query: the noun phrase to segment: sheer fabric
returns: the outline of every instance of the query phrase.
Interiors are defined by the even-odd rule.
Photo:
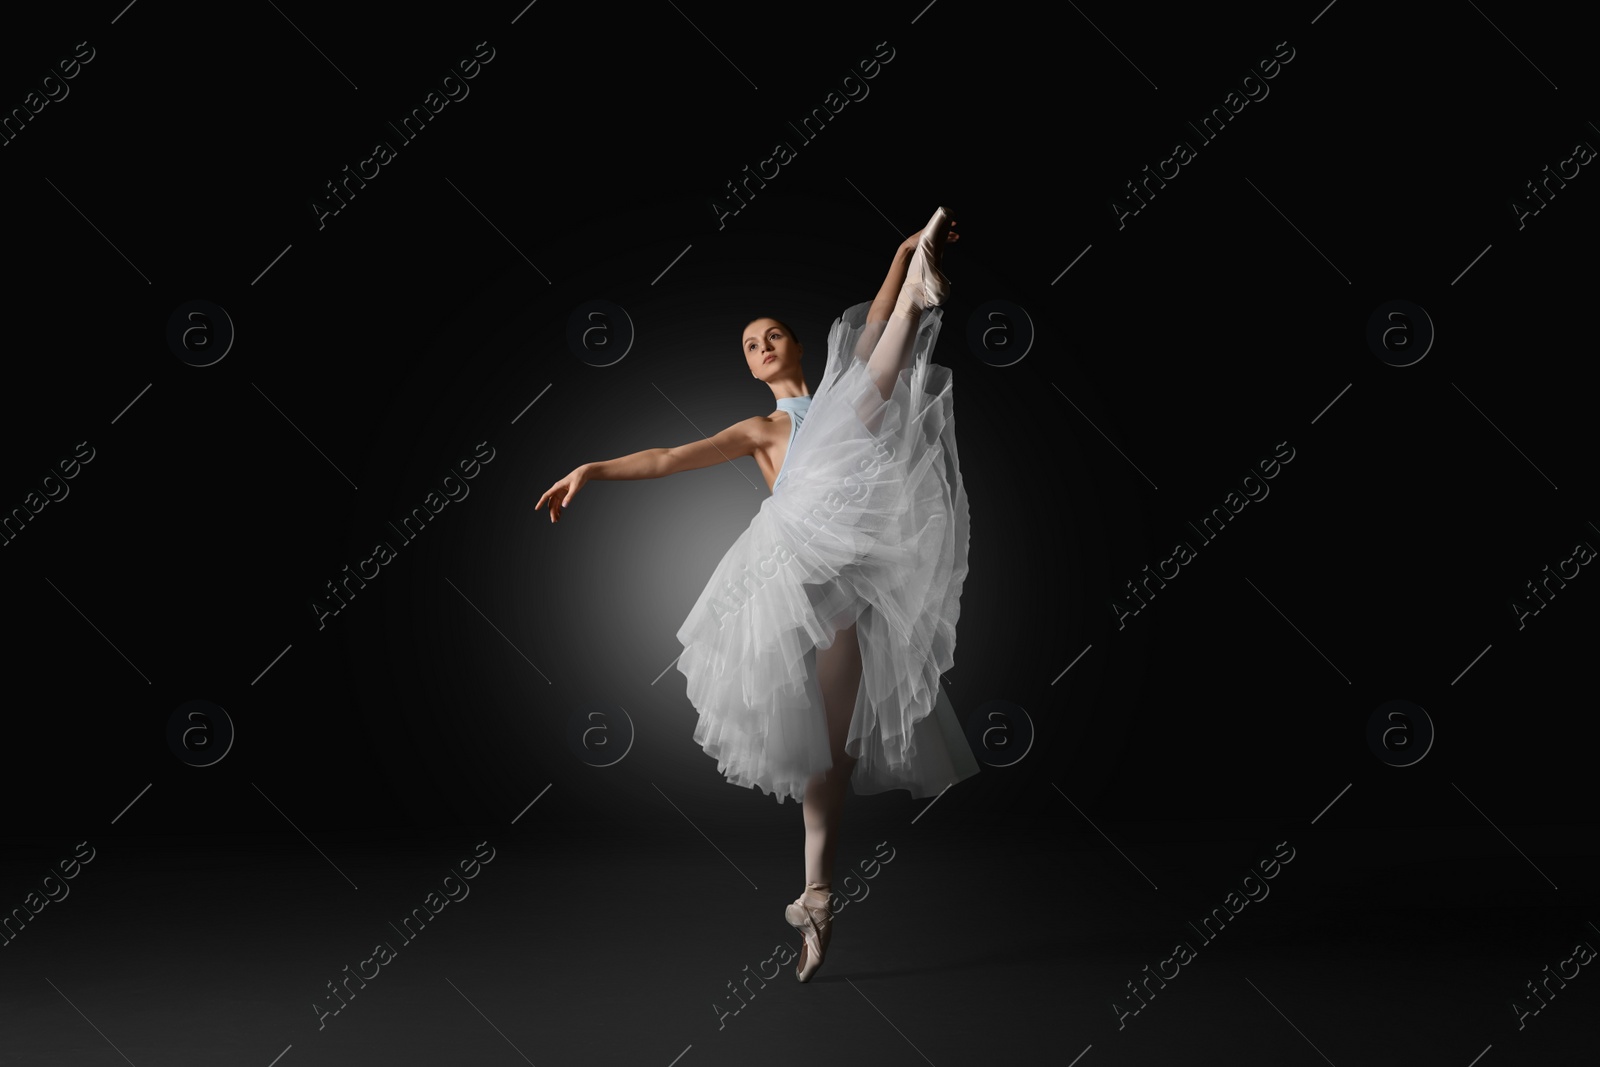
[[[837,631],[856,623],[863,674],[845,748],[857,761],[850,781],[859,795],[905,788],[915,797],[927,797],[979,771],[939,677],[953,665],[960,594],[968,571],[968,502],[960,474],[955,437],[951,370],[930,361],[942,320],[943,308],[867,324],[868,302],[847,309],[830,330],[825,373],[785,459],[782,480],[720,562],[676,636],[685,649],[676,663],[699,718],[693,737],[731,783],[800,802],[808,777],[831,766],[825,715],[815,679],[815,650],[829,647]]]

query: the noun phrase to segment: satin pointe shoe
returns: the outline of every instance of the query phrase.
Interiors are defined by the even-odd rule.
[[[911,307],[919,310],[944,304],[948,298],[951,284],[938,267],[935,252],[946,243],[952,217],[945,207],[940,206],[922,231],[909,265],[898,303],[903,307]]]
[[[830,905],[826,901],[821,906],[806,904],[804,893],[785,908],[785,920],[802,934],[803,941],[795,972],[796,979],[802,983],[808,982],[823,962],[825,951],[831,937],[832,916]],[[827,884],[807,882],[806,890],[827,891],[831,888]]]

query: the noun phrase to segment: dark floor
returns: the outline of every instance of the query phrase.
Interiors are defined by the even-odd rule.
[[[50,1065],[569,1064],[1142,1064],[1592,1064],[1600,1033],[1600,994],[1577,976],[1520,1026],[1510,1004],[1545,965],[1560,966],[1578,940],[1600,943],[1590,902],[1597,882],[1593,858],[1558,859],[1570,827],[1521,828],[1521,848],[1543,855],[1537,870],[1491,832],[1344,832],[1330,827],[1218,826],[1216,841],[1185,840],[1202,827],[1127,826],[1106,838],[1059,811],[1042,815],[1033,837],[943,835],[935,808],[915,825],[866,808],[841,845],[841,869],[863,863],[874,877],[851,882],[824,968],[804,987],[763,961],[797,940],[780,915],[800,887],[794,850],[755,840],[709,842],[685,824],[677,839],[599,847],[557,838],[532,814],[499,834],[409,845],[320,840],[326,859],[300,838],[223,842],[123,839],[99,848],[63,900],[47,906],[0,956],[8,1064]],[[1282,840],[1294,855],[1209,945],[1192,926]],[[490,841],[491,859],[409,944],[392,925],[446,884],[447,868],[472,856],[477,840]],[[318,1019],[331,980],[360,965],[380,940],[396,953],[338,1014]],[[1147,966],[1178,972],[1137,1015],[1127,987]],[[1196,950],[1185,965],[1161,964],[1181,939]]]

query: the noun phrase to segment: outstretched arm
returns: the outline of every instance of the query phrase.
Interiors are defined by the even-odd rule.
[[[771,425],[764,416],[755,416],[732,425],[712,436],[662,450],[661,470],[657,477],[689,470],[699,469],[739,457],[752,455],[763,443],[762,429]]]
[[[633,480],[658,478],[683,471],[697,469],[753,454],[763,441],[762,430],[768,424],[762,416],[756,416],[734,424],[710,437],[673,447],[648,449],[610,460],[582,464],[550,488],[535,505],[537,509],[549,502],[552,522],[559,521],[562,512],[583,485],[592,480]]]

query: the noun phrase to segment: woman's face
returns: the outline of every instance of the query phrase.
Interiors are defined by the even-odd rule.
[[[775,319],[761,318],[752,321],[746,328],[743,343],[747,364],[754,375],[763,380],[770,380],[775,374],[781,376],[799,365],[802,346],[794,342],[788,331]]]

